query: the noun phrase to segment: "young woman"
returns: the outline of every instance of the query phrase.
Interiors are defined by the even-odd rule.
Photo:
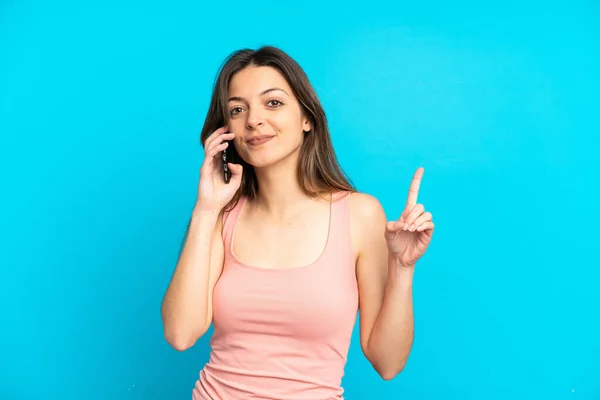
[[[213,325],[210,360],[201,371],[192,394],[193,399],[225,400],[238,399],[309,400],[342,399],[341,382],[356,315],[360,308],[360,342],[363,352],[383,379],[392,379],[404,368],[413,343],[412,282],[415,264],[428,247],[434,228],[432,217],[417,200],[423,169],[418,168],[410,185],[406,207],[399,220],[387,222],[383,208],[376,198],[355,190],[338,165],[329,134],[325,113],[302,68],[278,48],[264,47],[258,50],[241,50],[229,56],[219,73],[201,137],[206,157],[201,168],[198,194],[182,252],[163,302],[162,315],[166,340],[180,352],[192,346]],[[230,180],[224,180],[223,151],[229,155]]]

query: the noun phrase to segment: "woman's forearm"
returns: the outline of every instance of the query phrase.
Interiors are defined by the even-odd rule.
[[[408,359],[411,350],[414,337],[414,324],[412,294],[412,286],[414,271],[414,267],[401,266],[391,258],[388,262],[388,276],[383,303],[370,336],[368,344],[369,358],[377,371],[386,380],[391,379],[401,372]]]
[[[162,304],[162,315],[165,337],[172,346],[179,350],[184,350],[192,345],[201,336],[206,332],[207,326],[210,266],[211,262],[211,250],[214,232],[218,222],[218,213],[211,212],[199,213],[195,212],[192,217],[184,246]]]

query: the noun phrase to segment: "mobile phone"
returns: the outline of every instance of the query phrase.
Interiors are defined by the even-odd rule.
[[[231,172],[228,167],[228,163],[230,158],[228,154],[232,145],[231,141],[227,141],[228,145],[229,144],[227,148],[222,152],[223,170],[225,184],[230,182],[231,175]]]

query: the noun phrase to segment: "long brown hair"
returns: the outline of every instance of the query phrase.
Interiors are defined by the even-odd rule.
[[[303,192],[309,197],[324,196],[335,191],[356,191],[351,181],[340,166],[334,151],[328,127],[326,115],[318,97],[306,74],[297,62],[282,50],[271,46],[264,46],[257,50],[243,49],[233,52],[226,58],[221,66],[214,84],[212,97],[199,140],[203,146],[209,135],[228,121],[227,108],[227,98],[229,85],[234,75],[245,68],[253,66],[265,66],[272,67],[282,74],[290,86],[300,105],[304,116],[308,117],[312,125],[311,131],[305,133],[304,140],[300,150],[297,178]],[[241,164],[244,170],[240,187],[236,194],[223,210],[231,210],[243,195],[251,199],[257,198],[258,184],[253,167],[242,160],[233,146],[231,146],[231,162]]]

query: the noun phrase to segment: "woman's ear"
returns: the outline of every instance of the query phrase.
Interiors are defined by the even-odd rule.
[[[303,129],[306,134],[312,130],[312,124],[309,119],[310,118],[304,117],[303,125]]]

